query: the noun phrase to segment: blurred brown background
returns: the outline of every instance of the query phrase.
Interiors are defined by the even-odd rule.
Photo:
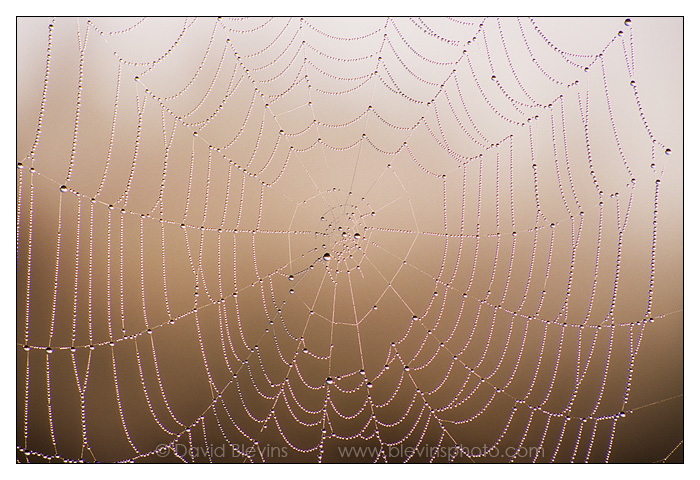
[[[18,18],[17,461],[274,462],[429,462],[431,455],[392,454],[391,447],[482,448],[454,462],[507,462],[506,448],[541,448],[539,457],[514,457],[514,462],[650,462],[683,460],[682,105],[682,18],[415,19],[411,18],[221,18]],[[385,452],[345,457],[340,447],[383,447]]]

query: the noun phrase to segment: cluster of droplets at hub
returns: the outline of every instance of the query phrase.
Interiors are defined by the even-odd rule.
[[[649,125],[635,72],[632,19],[621,19],[612,30],[596,33],[597,51],[567,52],[549,39],[547,29],[532,19],[385,18],[349,19],[220,17],[149,19],[51,19],[42,24],[46,52],[41,79],[34,79],[33,130],[19,128],[17,251],[18,281],[18,462],[372,462],[614,462],[619,427],[649,409],[674,405],[683,395],[652,396],[635,390],[637,360],[666,324],[680,320],[683,307],[660,309],[654,303],[659,287],[659,219],[664,213],[665,166],[679,161]],[[654,460],[667,460],[683,442],[681,438]],[[371,447],[345,458],[346,447]],[[216,445],[226,445],[227,456],[216,456]]]

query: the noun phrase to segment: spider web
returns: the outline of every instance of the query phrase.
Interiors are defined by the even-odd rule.
[[[17,206],[17,462],[563,462],[666,461],[682,449],[681,282],[674,271],[682,254],[673,242],[680,229],[680,148],[655,135],[642,101],[656,93],[635,78],[634,20],[596,19],[580,52],[553,41],[566,19],[490,18],[143,18],[20,19],[20,48],[45,54],[20,57],[18,133]],[[636,440],[656,438],[644,449]]]

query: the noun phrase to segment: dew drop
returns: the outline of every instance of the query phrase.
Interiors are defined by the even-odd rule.
[[[290,289],[289,292],[290,294],[294,294],[294,292],[295,294],[294,289]]]
[[[64,192],[68,191],[68,189],[66,185],[62,185],[60,188],[61,193],[62,192]]]
[[[404,371],[408,372],[410,371],[410,367],[407,365],[405,366],[404,367]]]
[[[328,385],[332,385],[334,382],[333,378],[331,377],[327,377],[326,382]]]
[[[366,384],[367,388],[372,388],[373,386],[374,385],[370,382],[369,382]]]
[[[24,348],[23,346],[24,351],[28,351],[26,352],[30,351],[31,347],[28,345],[24,345]]]
[[[631,25],[632,22],[630,18],[627,18],[626,20],[625,18],[624,25],[627,26]]]
[[[665,154],[668,155],[672,154],[671,153],[671,149],[669,148],[668,148],[665,150]]]
[[[359,233],[355,233],[354,235],[354,239],[357,240],[359,240],[361,236]]]
[[[293,275],[289,275],[289,277],[288,277],[290,281],[293,281],[294,280],[294,276]]]
[[[325,253],[322,258],[323,258],[324,261],[330,261],[331,257],[332,256],[328,253]]]

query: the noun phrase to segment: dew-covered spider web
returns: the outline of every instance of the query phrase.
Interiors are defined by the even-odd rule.
[[[17,221],[17,462],[421,462],[649,462],[682,460],[682,146],[680,110],[674,107],[680,87],[680,19],[450,18],[19,18],[18,23]]]

